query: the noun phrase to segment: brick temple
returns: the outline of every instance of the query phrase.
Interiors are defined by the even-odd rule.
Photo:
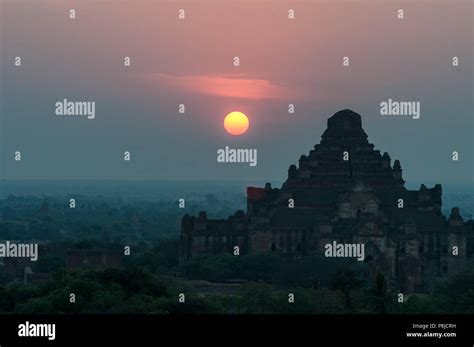
[[[201,212],[198,217],[186,215],[182,218],[181,237],[181,260],[185,261],[198,254],[232,252],[237,245],[241,254],[260,252],[275,252],[289,256],[302,256],[319,252],[324,255],[324,245],[336,241],[340,243],[363,243],[365,247],[365,260],[371,273],[381,271],[398,283],[401,290],[406,293],[424,291],[425,278],[451,274],[460,268],[472,249],[473,221],[464,222],[458,208],[453,208],[448,218],[441,213],[442,187],[438,183],[431,189],[422,184],[419,190],[406,190],[400,161],[396,160],[392,163],[389,154],[376,150],[362,127],[361,116],[350,110],[342,110],[330,117],[320,143],[306,155],[300,157],[298,166],[290,165],[287,178],[281,188],[273,188],[268,182],[264,188],[247,187],[247,212],[239,211],[225,220],[209,220],[205,212]]]

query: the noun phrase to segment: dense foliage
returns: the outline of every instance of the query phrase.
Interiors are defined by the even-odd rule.
[[[37,284],[9,283],[0,285],[0,312],[5,313],[158,313],[162,314],[197,313],[247,313],[251,314],[284,313],[325,313],[474,313],[474,268],[469,266],[462,272],[437,284],[432,295],[418,295],[405,298],[405,303],[398,303],[396,290],[380,272],[374,279],[366,276],[363,265],[341,262],[336,264],[315,256],[298,259],[286,259],[273,254],[250,255],[238,257],[227,255],[197,257],[181,267],[178,262],[178,242],[174,240],[164,240],[157,245],[130,258],[122,269],[109,269],[98,271],[89,269],[71,270],[60,269],[55,272],[52,281]],[[224,283],[239,280],[240,286],[238,292],[231,294],[198,292],[189,286],[189,279],[209,280]],[[179,303],[179,293],[185,293],[185,303]],[[70,302],[70,293],[75,293],[75,303]],[[290,294],[294,295],[294,302],[289,301]],[[85,242],[75,245],[80,248]]]

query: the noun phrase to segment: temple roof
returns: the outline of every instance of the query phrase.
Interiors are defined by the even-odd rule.
[[[327,122],[328,129],[337,128],[344,128],[344,122],[350,122],[352,127],[357,128],[362,128],[361,120],[361,116],[357,113],[349,109],[346,109],[339,111],[329,118]]]
[[[368,144],[367,139],[367,135],[363,129],[362,126],[361,116],[357,113],[349,109],[345,109],[336,113],[327,120],[327,129],[323,134],[321,144],[330,143],[337,143],[342,146],[345,146],[345,142],[348,142],[348,146],[358,141],[362,144]]]
[[[332,189],[339,192],[349,190],[355,182],[360,182],[377,190],[384,188],[399,190],[403,188],[404,182],[401,168],[398,161],[396,161],[395,170],[391,167],[389,153],[384,153],[383,157],[379,150],[375,150],[373,144],[369,143],[367,135],[362,127],[361,115],[351,110],[345,109],[336,113],[327,120],[327,127],[322,136],[320,144],[316,144],[309,154],[300,156],[298,167],[293,165],[288,169],[288,177],[281,189],[292,191],[299,189],[317,188]]]

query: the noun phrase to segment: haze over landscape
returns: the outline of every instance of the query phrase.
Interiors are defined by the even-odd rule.
[[[377,149],[401,161],[407,183],[418,182],[473,185],[473,51],[464,43],[473,41],[471,1],[459,1],[455,7],[444,1],[432,1],[427,12],[422,2],[404,3],[405,17],[402,25],[396,17],[396,5],[359,1],[338,3],[303,1],[292,2],[297,20],[289,21],[287,17],[288,5],[284,2],[257,2],[251,5],[239,1],[174,3],[155,1],[127,2],[11,1],[2,1],[2,54],[1,69],[3,77],[1,119],[1,179],[198,180],[283,181],[289,165],[319,142],[328,117],[341,109],[350,108],[362,115],[362,125]],[[54,113],[54,104],[62,99],[96,101],[96,119],[58,117]],[[216,160],[216,150],[225,146],[258,149],[258,165],[221,165]],[[389,99],[421,102],[421,118],[380,116],[380,103]],[[224,115],[236,109],[249,116],[250,127],[244,135],[232,138],[223,128]],[[77,18],[69,24],[67,14],[71,6],[77,10]],[[15,162],[12,155],[17,149],[22,151],[22,162]],[[179,20],[177,14],[180,7],[186,8],[186,20]],[[15,56],[22,56],[21,70],[12,65]],[[123,162],[123,151],[131,151],[131,162]],[[459,150],[460,160],[453,164],[451,153]],[[186,105],[186,114],[178,114],[178,104]],[[343,56],[350,57],[350,67],[342,66]],[[452,56],[459,57],[460,66],[452,67]],[[129,67],[122,66],[125,55],[132,59]],[[289,103],[295,104],[295,114],[288,114]],[[240,57],[240,67],[233,66],[234,56]]]

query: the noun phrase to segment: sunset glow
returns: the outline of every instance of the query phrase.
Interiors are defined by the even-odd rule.
[[[187,92],[214,96],[255,100],[276,99],[298,99],[303,97],[303,93],[299,91],[297,87],[288,88],[269,80],[243,74],[211,75],[188,75],[178,76],[166,74],[147,74],[146,78],[160,82],[167,88],[173,88],[180,92]]]

